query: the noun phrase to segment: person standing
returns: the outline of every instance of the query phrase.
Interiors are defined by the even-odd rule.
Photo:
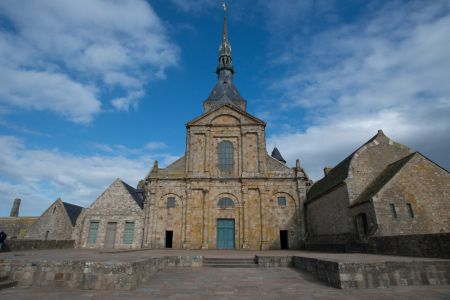
[[[4,247],[4,241],[6,240],[7,236],[5,232],[1,231],[0,234],[0,251],[2,251]]]

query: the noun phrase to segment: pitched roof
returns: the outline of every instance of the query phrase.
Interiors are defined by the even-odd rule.
[[[197,121],[218,110],[225,106],[230,108],[242,114],[258,123],[259,123],[265,126],[266,124],[265,122],[258,118],[241,109],[237,106],[229,103],[221,103],[221,104],[214,108],[205,112],[199,116],[192,120],[187,123],[186,126],[190,126],[191,125]]]
[[[83,208],[83,207],[76,205],[64,202],[62,202],[63,205],[71,222],[74,227],[79,216]]]
[[[273,152],[272,150],[271,156],[279,161],[284,162],[282,163],[286,163],[286,161],[282,156],[278,149],[276,148],[278,147],[274,147]]]
[[[208,97],[204,102],[211,102],[215,106],[219,106],[226,103],[239,107],[239,102],[246,102],[241,96],[233,82],[228,80],[222,80],[220,77],[214,88]]]
[[[415,152],[389,165],[374,179],[358,197],[355,201],[351,206],[354,206],[368,201],[376,194],[396,175],[414,156],[418,154],[418,152]]]
[[[307,202],[311,201],[317,198],[333,188],[344,182],[348,175],[350,164],[356,152],[368,144],[372,142],[379,136],[385,134],[379,129],[378,133],[365,143],[347,157],[342,161],[335,167],[324,177],[313,185],[308,192],[307,197]]]
[[[143,190],[141,189],[136,189],[132,187],[126,183],[124,181],[120,180],[121,182],[141,209],[143,208],[144,202]]]

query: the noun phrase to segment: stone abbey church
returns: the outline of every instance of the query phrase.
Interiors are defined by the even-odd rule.
[[[83,248],[114,248],[243,249],[260,250],[277,249],[322,248],[368,242],[372,238],[407,237],[406,241],[419,237],[444,234],[448,238],[450,231],[450,176],[449,172],[421,154],[391,140],[381,131],[333,168],[324,168],[324,178],[313,184],[297,159],[295,167],[289,167],[276,147],[269,156],[266,147],[265,122],[248,113],[245,100],[241,96],[233,82],[234,70],[225,14],[223,33],[217,70],[218,81],[203,104],[204,113],[187,123],[186,154],[165,168],[159,168],[157,161],[146,177],[135,188],[117,178],[87,209],[56,200],[39,218],[18,218],[18,206],[14,208],[9,218],[0,218],[0,229],[5,230],[10,237],[46,240],[75,240],[75,246]]]
[[[227,34],[227,25],[225,20],[217,70],[218,80],[210,95],[203,103],[204,113],[187,123],[187,138],[185,155],[165,168],[159,168],[157,161],[146,178],[140,182],[137,191],[118,179],[79,217],[78,239],[81,247],[115,247],[121,244],[129,232],[135,232],[130,247],[201,249],[254,249],[297,248],[304,235],[302,208],[310,181],[299,163],[293,168],[288,167],[276,148],[270,157],[266,149],[265,122],[246,112],[246,101],[242,98],[233,82],[234,70],[231,53],[231,47]]]

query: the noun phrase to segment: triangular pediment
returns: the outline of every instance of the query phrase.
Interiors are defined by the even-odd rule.
[[[204,113],[198,117],[191,121],[186,124],[187,127],[191,126],[206,125],[261,125],[265,127],[266,123],[258,118],[257,118],[233,105],[229,104],[224,104],[214,109]]]
[[[130,186],[118,178],[91,204],[89,208],[92,209],[102,210],[105,209],[113,211],[120,211],[125,207],[142,209],[144,200],[139,193],[139,191]]]

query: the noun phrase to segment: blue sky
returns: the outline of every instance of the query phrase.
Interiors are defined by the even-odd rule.
[[[214,86],[218,47],[221,39],[222,15],[220,0],[127,0],[117,1],[95,0],[43,0],[37,1],[5,0],[0,2],[0,215],[8,215],[14,197],[22,198],[21,215],[39,215],[57,198],[87,207],[117,176],[133,186],[149,172],[155,158],[164,166],[183,154],[185,149],[185,123],[202,113],[202,102]],[[229,31],[236,73],[235,82],[241,94],[248,102],[248,111],[266,121],[268,152],[276,145],[291,166],[298,157],[307,172],[315,181],[321,177],[323,166],[333,166],[381,129],[391,138],[420,152],[450,170],[450,1],[407,1],[327,0],[295,1],[229,0]]]

